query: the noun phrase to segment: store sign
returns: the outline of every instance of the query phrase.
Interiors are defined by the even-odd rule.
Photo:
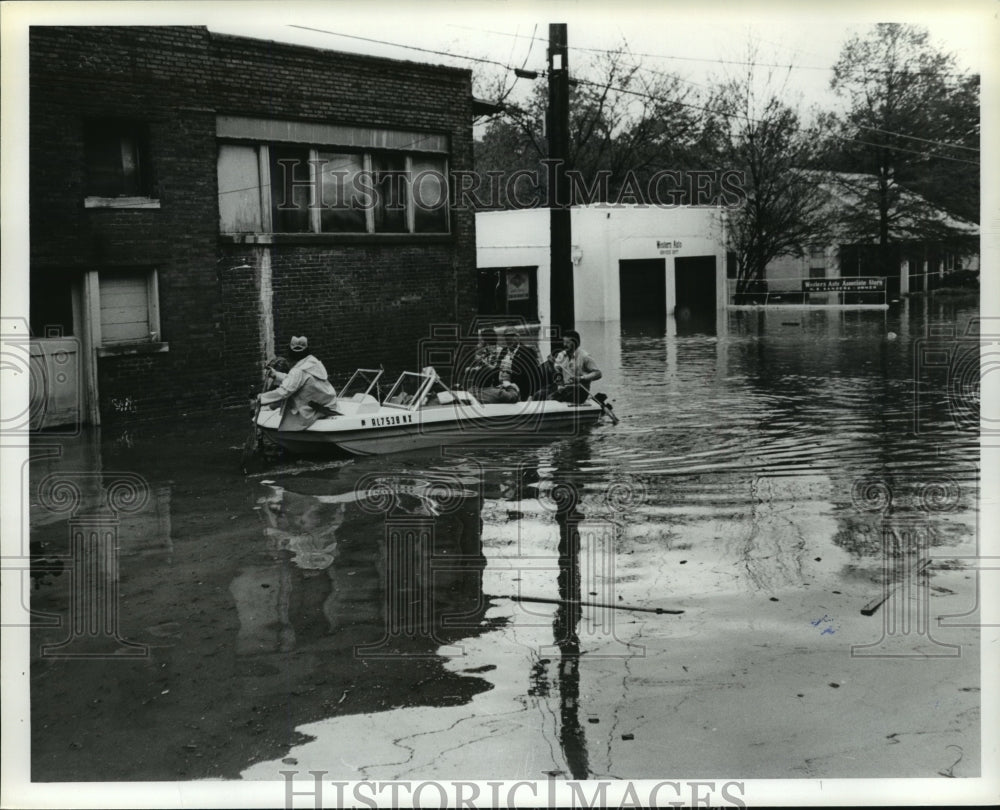
[[[816,279],[802,280],[802,292],[818,293],[825,292],[876,292],[885,290],[885,277],[859,277],[849,278]]]
[[[514,272],[508,272],[507,279],[507,298],[508,302],[515,301],[524,301],[530,299],[530,281],[527,273],[518,271]]]
[[[678,253],[682,247],[682,240],[668,240],[657,240],[656,244],[659,255],[674,255]]]

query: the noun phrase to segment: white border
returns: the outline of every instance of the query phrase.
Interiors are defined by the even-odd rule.
[[[475,2],[463,5],[426,1],[418,4],[345,2],[333,3],[186,2],[134,3],[1,3],[2,32],[2,185],[2,314],[7,317],[27,313],[28,215],[27,27],[31,24],[206,24],[221,28],[237,17],[279,28],[322,12],[351,22],[409,14],[415,31],[444,19],[468,21],[470,25],[509,29],[509,20],[566,21],[613,19],[616,23],[650,17],[650,7],[635,0],[610,6],[603,2],[498,3]],[[3,631],[2,706],[3,807],[281,807],[284,802],[284,783],[232,782],[28,784],[29,750],[27,711],[27,631],[8,627]],[[983,61],[983,177],[982,314],[997,316],[1000,302],[1000,201],[995,146],[1000,143],[1000,94],[998,5],[987,0],[946,4],[911,2],[796,4],[754,1],[739,9],[754,22],[813,20],[816,37],[825,36],[821,18],[851,19],[860,27],[889,18],[931,23],[969,16],[979,23]],[[749,805],[898,804],[992,804],[1000,800],[999,774],[988,765],[999,762],[997,680],[1000,651],[995,628],[983,631],[982,664],[983,777],[979,779],[749,780],[744,798]],[[19,469],[27,453],[17,441],[3,442],[2,530],[5,554],[17,553],[22,497],[9,484],[19,482]],[[996,555],[999,447],[983,447],[982,539]],[[730,3],[688,0],[689,5],[663,9],[669,20],[730,19],[739,13]],[[26,390],[4,386],[3,414],[18,413],[27,402]],[[984,380],[983,401],[997,402],[997,379]],[[985,615],[997,615],[998,593],[985,591]],[[2,590],[4,613],[16,608],[18,593]],[[322,47],[357,50],[331,38]],[[423,62],[426,57],[395,56]]]

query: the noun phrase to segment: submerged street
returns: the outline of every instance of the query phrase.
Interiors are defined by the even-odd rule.
[[[239,471],[247,413],[173,427],[107,428],[72,438],[33,436],[30,480],[32,577],[23,587],[35,613],[31,646],[32,780],[43,781],[280,779],[279,770],[325,770],[328,779],[765,777],[966,777],[979,775],[978,435],[966,422],[979,394],[956,382],[979,346],[963,336],[976,305],[915,297],[889,312],[805,311],[730,312],[726,334],[694,325],[673,336],[614,323],[578,325],[621,422],[601,424],[572,439],[489,446],[342,461],[305,461]],[[83,558],[73,537],[98,520],[101,555]]]

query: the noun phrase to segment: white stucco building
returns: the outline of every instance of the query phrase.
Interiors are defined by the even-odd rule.
[[[571,219],[576,321],[616,321],[632,318],[666,318],[669,330],[675,315],[683,319],[689,315],[712,316],[726,309],[726,253],[721,209],[714,207],[676,207],[592,205],[572,208]],[[483,212],[476,215],[480,314],[521,316],[548,327],[550,315],[550,212],[546,209]]]

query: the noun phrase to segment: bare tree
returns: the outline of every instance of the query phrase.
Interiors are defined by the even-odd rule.
[[[587,63],[574,68],[570,94],[570,142],[566,168],[578,172],[593,193],[582,199],[580,188],[574,187],[574,202],[609,202],[627,191],[635,196],[635,202],[648,202],[645,180],[659,168],[683,168],[694,163],[692,152],[701,132],[702,119],[693,89],[674,75],[646,70],[625,46],[598,55]],[[524,108],[508,104],[504,115],[491,121],[482,140],[477,143],[477,170],[482,174],[491,171],[509,172],[534,166],[547,155],[544,125],[547,95],[544,83],[539,81]],[[539,199],[544,199],[544,172],[540,179]]]
[[[737,295],[752,292],[761,286],[767,265],[781,255],[801,256],[809,246],[826,243],[830,237],[827,197],[808,173],[798,170],[812,164],[817,152],[817,133],[803,129],[798,113],[785,103],[787,74],[783,80],[772,71],[764,73],[755,65],[755,52],[751,46],[745,74],[725,81],[718,88],[712,104],[719,153],[727,168],[743,172],[745,200],[742,206],[729,213],[727,234],[728,246],[737,257]]]

